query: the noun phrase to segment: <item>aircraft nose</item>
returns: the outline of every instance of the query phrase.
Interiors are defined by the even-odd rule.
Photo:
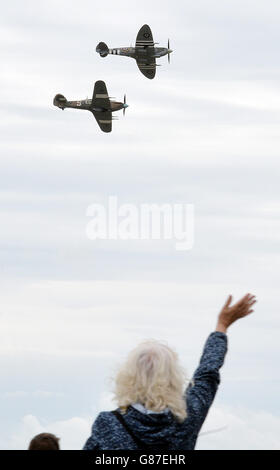
[[[125,108],[129,107],[129,105],[125,103],[124,105],[123,103],[123,108]]]

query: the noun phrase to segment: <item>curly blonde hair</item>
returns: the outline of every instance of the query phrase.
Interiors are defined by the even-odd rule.
[[[136,403],[140,403],[150,410],[156,412],[163,411],[167,406],[177,420],[181,422],[187,418],[186,402],[183,395],[183,388],[186,382],[186,374],[183,368],[179,364],[177,355],[167,344],[154,340],[148,340],[139,344],[135,349],[130,352],[126,361],[117,374],[115,381],[115,399],[119,407],[125,411],[129,405]]]

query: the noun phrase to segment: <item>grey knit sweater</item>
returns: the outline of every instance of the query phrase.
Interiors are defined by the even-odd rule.
[[[130,406],[123,416],[128,427],[136,438],[135,440],[112,412],[100,412],[92,426],[92,433],[84,446],[84,450],[134,450],[145,449],[156,450],[175,451],[194,450],[198,434],[214,399],[220,380],[219,370],[223,364],[227,348],[227,337],[224,333],[214,332],[207,339],[199,365],[193,377],[194,385],[190,385],[185,392],[187,407],[187,418],[183,423],[179,423],[170,412],[158,414],[144,414]],[[139,439],[144,445],[139,445]]]

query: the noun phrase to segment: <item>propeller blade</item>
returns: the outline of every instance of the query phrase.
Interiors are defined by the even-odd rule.
[[[170,41],[168,38],[168,51],[170,50]],[[168,52],[168,58],[168,63],[170,63],[170,52]]]
[[[124,105],[127,105],[126,104],[126,94],[124,94]],[[125,114],[126,106],[124,106],[123,109],[123,116],[125,116]]]

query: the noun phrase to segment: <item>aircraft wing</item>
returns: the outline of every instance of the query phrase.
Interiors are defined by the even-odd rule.
[[[136,45],[135,45],[137,53],[136,56],[136,61],[139,69],[147,78],[152,79],[155,77],[156,69],[156,61],[154,55],[154,43],[152,33],[150,27],[147,25],[143,25],[139,31],[136,40]]]
[[[139,31],[136,39],[136,43],[135,47],[138,48],[140,48],[150,46],[154,47],[154,43],[151,29],[150,28],[148,25],[143,25]]]
[[[108,110],[109,111],[97,112],[92,111],[93,114],[99,126],[102,131],[107,133],[111,132],[112,128],[112,112]]]
[[[148,57],[145,59],[137,59],[136,61],[139,69],[147,78],[152,79],[155,77],[156,71],[156,62],[154,57]]]
[[[97,81],[96,82],[94,88],[92,100],[92,107],[100,108],[108,110],[111,110],[111,106],[105,82],[101,80]]]

